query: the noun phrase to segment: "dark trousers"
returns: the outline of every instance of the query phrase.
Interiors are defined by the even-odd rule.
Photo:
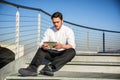
[[[44,50],[41,48],[39,48],[37,52],[33,58],[32,62],[31,63],[29,66],[32,67],[33,66],[37,68],[41,65],[44,59],[46,59],[50,61],[51,62],[51,66],[52,64],[56,69],[57,70],[64,66],[67,62],[69,62],[73,59],[76,54],[75,50],[73,48],[67,49],[63,51],[49,50]]]

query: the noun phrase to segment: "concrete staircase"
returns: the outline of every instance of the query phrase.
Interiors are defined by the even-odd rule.
[[[59,71],[55,72],[55,75],[53,77],[41,75],[39,75],[35,77],[30,76],[28,77],[24,77],[18,76],[20,75],[16,72],[13,73],[7,76],[6,76],[5,80],[81,80],[85,79],[90,80],[120,80],[120,54],[104,54],[99,53],[95,54],[82,54],[76,55],[76,56],[72,61],[67,64],[62,68]],[[31,60],[27,60],[25,63],[24,67],[26,67],[30,61]],[[44,67],[43,65],[39,67],[38,71],[43,67]]]

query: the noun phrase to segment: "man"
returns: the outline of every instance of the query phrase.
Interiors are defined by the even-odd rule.
[[[54,71],[56,71],[62,67],[68,62],[69,62],[73,59],[76,54],[75,49],[75,41],[74,32],[68,27],[63,25],[63,17],[61,13],[59,12],[55,12],[51,17],[52,21],[54,26],[48,29],[47,29],[45,33],[42,41],[41,42],[40,47],[34,57],[32,61],[28,67],[27,68],[23,68],[19,69],[19,73],[23,76],[36,76],[37,74],[37,68],[41,65],[43,60],[46,59],[50,61],[51,62],[46,65],[45,66],[40,72],[40,74],[45,75],[52,76],[54,75]],[[53,49],[51,49],[49,45],[45,42],[56,42]]]

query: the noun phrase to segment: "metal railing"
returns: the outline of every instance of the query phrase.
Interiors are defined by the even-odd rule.
[[[20,52],[24,54],[36,52],[37,48],[39,47],[39,43],[43,36],[44,32],[48,27],[52,26],[52,23],[50,17],[51,15],[45,11],[41,9],[29,7],[12,3],[4,1],[0,1],[1,4],[0,5],[5,7],[3,8],[5,9],[1,9],[0,16],[0,44],[1,46],[11,48],[12,45],[12,49],[16,54],[20,53]],[[64,24],[68,26],[73,29],[75,33],[76,47],[76,51],[83,52],[113,52],[111,53],[119,52],[120,54],[120,31],[114,31],[99,29],[94,28],[76,24],[68,21],[64,20]],[[13,11],[8,12],[6,11],[9,9]],[[20,57],[19,55],[16,57]],[[13,47],[14,44],[15,47]]]

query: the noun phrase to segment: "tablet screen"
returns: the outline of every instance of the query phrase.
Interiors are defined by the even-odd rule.
[[[57,42],[43,42],[46,43],[49,45],[50,49],[54,48]]]

